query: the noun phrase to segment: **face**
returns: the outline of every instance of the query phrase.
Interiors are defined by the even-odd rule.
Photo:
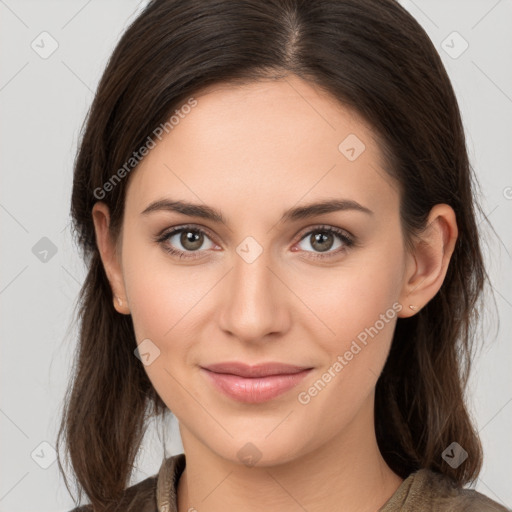
[[[382,156],[370,128],[360,118],[326,94],[295,77],[286,80],[258,82],[240,87],[216,85],[195,96],[197,103],[153,148],[129,178],[118,258],[122,281],[117,292],[126,299],[138,342],[148,354],[145,369],[155,389],[179,421],[185,446],[192,438],[223,458],[239,462],[245,457],[259,458],[260,465],[289,461],[330,442],[359,422],[359,429],[373,429],[373,424],[360,412],[372,408],[374,388],[388,354],[395,324],[400,313],[407,263],[399,216],[398,188],[384,170]],[[176,210],[157,201],[193,203],[225,220]],[[334,208],[304,209],[314,203],[339,202]],[[245,366],[204,369],[221,363],[241,363]],[[260,377],[247,377],[254,365]],[[292,367],[271,367],[267,363],[278,363]]]

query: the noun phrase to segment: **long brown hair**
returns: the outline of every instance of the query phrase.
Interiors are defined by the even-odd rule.
[[[136,344],[131,317],[115,312],[112,293],[97,249],[91,211],[98,198],[110,207],[112,236],[117,239],[122,221],[126,186],[131,168],[109,188],[104,186],[144,143],[179,107],[205,87],[219,82],[246,83],[257,80],[282,78],[292,73],[322,89],[355,111],[375,129],[388,164],[387,171],[399,185],[401,223],[407,245],[424,227],[431,207],[442,202],[455,210],[459,235],[445,280],[438,294],[413,317],[397,320],[391,351],[376,387],[375,426],[379,447],[389,466],[404,478],[421,467],[447,474],[460,486],[477,478],[482,462],[481,445],[466,409],[464,391],[470,366],[479,299],[488,278],[483,263],[476,220],[475,176],[469,164],[461,116],[452,86],[433,43],[412,16],[393,0],[152,0],[125,32],[109,60],[87,118],[75,162],[71,209],[74,232],[89,270],[79,296],[79,333],[73,376],[66,394],[57,446],[63,435],[81,499],[83,490],[97,511],[111,509],[127,485],[149,416],[163,417],[169,411],[152,386],[139,359],[134,356]],[[470,454],[467,460],[455,469],[446,464],[440,455],[455,440]]]

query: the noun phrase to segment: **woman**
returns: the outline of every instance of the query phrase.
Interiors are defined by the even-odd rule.
[[[81,326],[75,374],[60,427],[81,495],[83,490],[92,504],[75,510],[192,511],[355,510],[506,510],[500,505],[464,486],[477,478],[482,462],[481,446],[463,401],[478,301],[486,279],[475,218],[472,178],[459,110],[452,86],[433,45],[418,23],[393,0],[216,0],[207,2],[154,0],[126,31],[107,66],[90,112],[76,160],[72,200],[73,223],[89,269],[81,294]],[[184,454],[164,459],[158,474],[126,489],[148,418],[171,410],[178,419]]]

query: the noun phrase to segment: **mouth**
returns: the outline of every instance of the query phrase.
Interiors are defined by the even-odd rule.
[[[269,401],[287,392],[297,385],[311,372],[313,368],[272,362],[252,366],[237,362],[227,362],[201,367],[201,372],[216,389],[235,401],[254,404]]]

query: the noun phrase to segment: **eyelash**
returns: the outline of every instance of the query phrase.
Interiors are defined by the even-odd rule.
[[[193,259],[199,258],[202,251],[182,251],[169,246],[166,242],[174,235],[178,233],[189,231],[200,233],[211,239],[213,238],[208,231],[191,225],[185,225],[171,229],[163,234],[155,236],[155,241],[162,245],[163,249],[172,255],[180,258]],[[335,234],[345,246],[333,252],[315,253],[311,251],[304,251],[312,254],[312,259],[323,259],[330,258],[337,255],[343,251],[356,245],[355,240],[340,229],[332,226],[317,226],[303,234],[298,241],[297,244],[314,233]]]

